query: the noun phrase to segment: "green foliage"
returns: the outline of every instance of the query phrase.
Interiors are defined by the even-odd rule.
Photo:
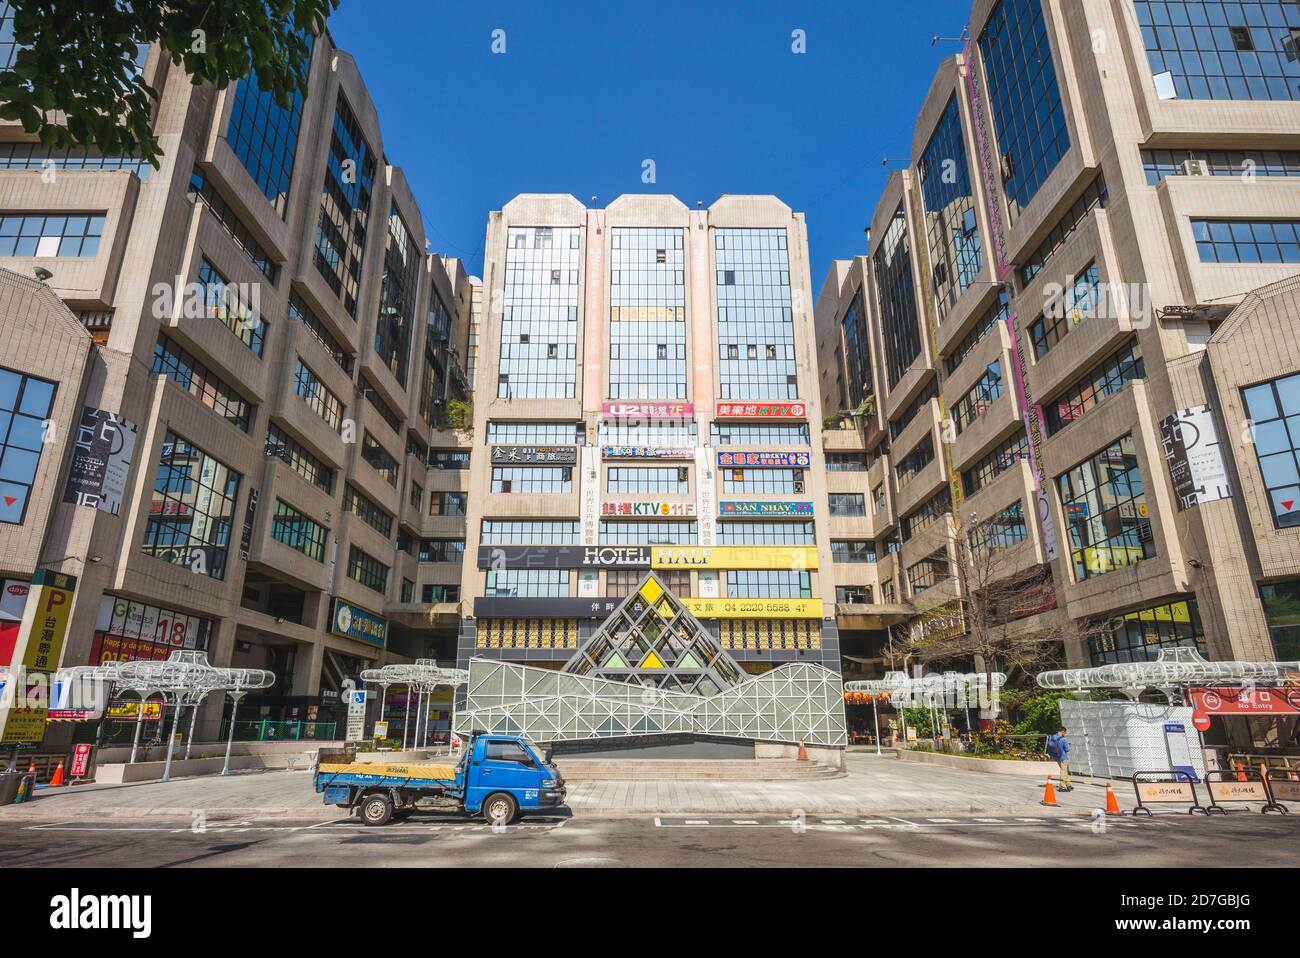
[[[903,716],[908,729],[914,729],[918,738],[928,738],[933,736],[934,732],[931,709],[924,707],[903,708]]]
[[[1048,692],[1028,697],[1017,708],[1019,720],[1014,729],[1017,734],[1039,733],[1045,735],[1050,735],[1059,729],[1061,721],[1060,704],[1061,699],[1074,698],[1070,692]]]
[[[174,64],[181,64],[196,85],[208,81],[219,89],[250,75],[283,106],[289,106],[293,91],[306,92],[311,35],[320,33],[339,0],[171,0],[165,2],[87,4],[82,0],[12,0],[13,37],[19,48],[12,69],[0,71],[0,119],[20,122],[27,133],[36,133],[47,147],[91,146],[108,155],[139,155],[157,168],[162,150],[151,129],[152,107],[159,97],[135,66],[140,47],[156,41]]]
[[[467,430],[472,428],[473,422],[473,407],[471,402],[454,400],[447,403],[444,413],[444,427],[459,430]]]

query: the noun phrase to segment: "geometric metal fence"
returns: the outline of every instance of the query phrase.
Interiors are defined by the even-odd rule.
[[[746,676],[738,685],[712,696],[663,690],[631,682],[594,678],[476,657],[470,663],[466,705],[455,718],[455,731],[466,734],[474,729],[524,735],[539,743],[691,733],[737,739],[835,747],[847,744],[841,676],[815,664],[788,664],[756,676]]]

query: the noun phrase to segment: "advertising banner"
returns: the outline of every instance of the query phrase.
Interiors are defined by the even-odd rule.
[[[656,518],[691,517],[696,514],[695,502],[639,501],[624,501],[607,501],[601,503],[601,515],[607,517],[635,517]]]
[[[1232,490],[1222,455],[1212,410],[1208,404],[1181,410],[1161,420],[1161,438],[1166,464],[1177,499],[1179,512],[1203,503],[1231,498]]]
[[[807,501],[721,501],[719,505],[719,514],[723,517],[775,517],[812,516],[814,512],[813,502]]]
[[[775,619],[779,618],[818,619],[823,618],[823,603],[821,599],[757,599],[705,598],[681,598],[684,606],[697,618],[718,619]]]
[[[331,618],[331,626],[334,633],[362,641],[382,648],[386,646],[387,626],[385,619],[336,597],[334,601]]]
[[[617,609],[623,599],[615,597],[583,598],[566,597],[556,598],[479,597],[474,600],[474,616],[481,619],[523,618],[586,619],[605,619]]]
[[[578,451],[576,446],[492,446],[491,451],[491,461],[493,465],[545,465],[576,466],[578,459]]]
[[[756,467],[779,468],[808,468],[811,463],[811,454],[804,452],[733,452],[719,451],[717,455],[718,466],[722,468],[743,468]]]
[[[694,414],[693,403],[673,402],[607,402],[602,404],[602,415],[606,418],[659,419],[679,419],[692,418]]]
[[[816,547],[755,546],[693,547],[689,546],[652,546],[651,565],[654,569],[778,570],[814,570],[818,568],[819,557]]]
[[[690,460],[694,458],[695,450],[689,447],[641,446],[602,446],[603,459],[647,459],[670,460]]]
[[[495,568],[516,569],[536,568],[541,569],[649,569],[651,564],[651,548],[646,546],[479,546],[476,566],[481,569]]]
[[[38,569],[33,577],[13,653],[13,665],[21,665],[27,672],[52,673],[58,668],[71,611],[77,581],[75,577],[44,569]],[[6,707],[0,711],[0,744],[40,743],[43,739],[48,712],[48,695],[36,697],[44,700],[37,705],[30,690],[14,688],[11,692],[16,696],[22,695],[23,707],[18,707],[18,699],[5,703]]]
[[[807,404],[803,402],[785,402],[765,403],[743,402],[717,402],[715,408],[715,418],[805,419],[807,415]]]
[[[135,425],[111,412],[84,406],[78,430],[63,502],[93,507],[115,516],[119,514],[124,494],[137,432]]]

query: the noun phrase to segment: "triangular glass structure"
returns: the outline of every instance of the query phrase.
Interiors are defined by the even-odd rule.
[[[648,573],[634,592],[626,598],[565,665],[562,672],[589,677],[642,684],[668,690],[710,695],[736,687],[746,676],[716,640],[654,573]]]

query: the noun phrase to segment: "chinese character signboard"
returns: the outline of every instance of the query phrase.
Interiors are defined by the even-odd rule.
[[[601,504],[601,515],[607,517],[636,517],[657,518],[690,517],[696,514],[695,502],[608,501]]]
[[[607,402],[602,405],[602,415],[607,418],[629,419],[688,419],[694,416],[693,404],[678,402]]]
[[[715,418],[805,419],[807,415],[807,405],[803,402],[783,402],[767,403],[745,402],[717,402]]]
[[[491,460],[494,465],[546,465],[573,466],[577,464],[577,446],[493,446],[491,450]]]
[[[72,603],[77,581],[75,577],[39,568],[34,574],[13,654],[13,665],[19,665],[29,673],[53,673],[58,668],[72,608]],[[0,744],[40,743],[43,739],[48,710],[48,694],[33,694],[31,686],[19,688],[24,683],[12,682],[13,688],[7,690],[8,700],[0,699]]]
[[[110,412],[84,406],[75,444],[63,502],[93,507],[115,516],[119,514],[126,486],[137,430],[134,424]]]
[[[740,468],[757,467],[780,468],[806,468],[810,466],[811,458],[809,453],[799,452],[778,453],[774,452],[732,452],[718,451],[718,466],[722,468]]]
[[[368,643],[382,648],[386,646],[387,627],[385,619],[335,597],[331,618],[331,626],[334,633]]]
[[[1257,687],[1202,688],[1189,690],[1192,702],[1197,711],[1210,715],[1262,715],[1291,716],[1300,715],[1300,688]]]
[[[689,460],[694,458],[694,448],[682,447],[642,446],[603,446],[602,451],[603,457],[607,459],[649,459],[672,460]]]

